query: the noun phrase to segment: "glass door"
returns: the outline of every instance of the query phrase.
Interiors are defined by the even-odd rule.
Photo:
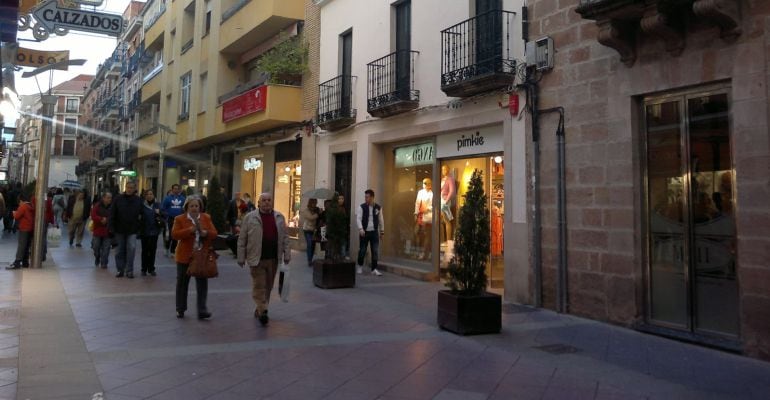
[[[691,93],[646,101],[644,106],[647,174],[646,180],[648,240],[648,318],[652,323],[688,331],[733,336],[738,336],[738,290],[735,267],[737,254],[734,210],[733,177],[729,124],[729,102],[726,90],[703,93]]]

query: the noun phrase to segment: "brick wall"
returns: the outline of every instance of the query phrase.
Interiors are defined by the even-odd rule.
[[[645,249],[639,134],[640,96],[719,82],[729,82],[734,162],[736,176],[738,247],[738,276],[740,291],[741,335],[746,354],[770,359],[770,210],[770,141],[768,137],[768,82],[770,78],[767,56],[770,52],[770,1],[742,0],[741,36],[732,41],[721,39],[719,29],[707,24],[694,24],[687,30],[685,51],[677,57],[666,52],[662,39],[641,34],[636,41],[637,59],[631,68],[623,65],[617,52],[596,42],[598,29],[594,21],[585,20],[574,11],[580,0],[535,0],[529,2],[531,19],[530,38],[551,35],[555,42],[555,70],[544,74],[541,84],[541,108],[563,106],[566,111],[566,169],[567,191],[569,306],[571,313],[630,326],[645,318]],[[542,172],[541,179],[543,227],[544,306],[555,308],[556,267],[557,251],[555,114],[541,117]]]
[[[306,5],[304,34],[308,47],[308,70],[303,76],[303,83],[302,92],[303,98],[302,111],[303,119],[308,120],[315,118],[317,108],[320,60],[320,6],[314,4],[312,0],[307,0]]]

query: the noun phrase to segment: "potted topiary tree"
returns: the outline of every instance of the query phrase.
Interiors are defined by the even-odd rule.
[[[335,288],[347,288],[355,286],[356,271],[354,262],[344,260],[342,250],[349,231],[350,220],[344,208],[338,206],[338,194],[335,192],[329,207],[324,210],[326,243],[325,259],[313,261],[313,281],[315,286],[326,289]]]
[[[457,231],[455,235],[454,254],[448,266],[448,280],[446,285],[450,289],[439,291],[437,321],[441,328],[463,335],[491,333],[500,333],[501,327],[502,297],[486,291],[487,284],[486,267],[490,252],[490,220],[487,199],[483,186],[482,171],[474,170],[465,196],[465,203],[459,210]]]

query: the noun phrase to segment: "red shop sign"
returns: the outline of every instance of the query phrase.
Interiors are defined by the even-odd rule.
[[[223,103],[223,122],[227,123],[238,118],[266,109],[267,87],[263,85],[248,91]]]

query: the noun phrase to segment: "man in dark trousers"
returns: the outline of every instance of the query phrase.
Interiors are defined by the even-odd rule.
[[[365,203],[361,204],[356,213],[356,219],[359,231],[360,243],[357,264],[357,273],[362,275],[363,265],[367,250],[367,246],[371,247],[371,274],[379,277],[383,274],[377,269],[379,252],[379,243],[381,238],[384,233],[384,221],[381,206],[374,202],[375,195],[373,190],[369,189],[365,191]]]
[[[288,264],[290,260],[290,252],[286,221],[282,213],[274,210],[272,194],[263,192],[258,199],[258,209],[247,214],[243,220],[238,241],[237,256],[237,262],[239,266],[248,265],[252,276],[252,297],[256,304],[254,315],[260,322],[264,326],[268,324],[268,306],[276,275],[279,259]]]
[[[136,184],[132,181],[126,182],[125,192],[113,199],[112,216],[109,221],[109,232],[114,235],[118,245],[117,251],[115,256],[117,271],[117,278],[125,277],[130,278],[134,278],[133,273],[133,268],[136,246],[137,234],[140,226],[141,200],[136,194]]]

